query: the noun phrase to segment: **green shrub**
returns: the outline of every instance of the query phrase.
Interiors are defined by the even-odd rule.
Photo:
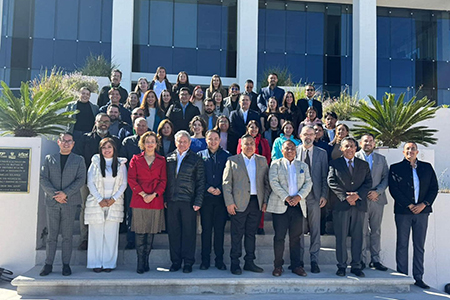
[[[272,73],[276,73],[278,77],[278,81],[277,85],[280,86],[292,86],[294,85],[292,81],[292,76],[288,69],[286,68],[274,67],[270,67],[265,70],[261,76],[262,80],[260,83],[260,87],[264,87],[268,86],[268,76]]]
[[[334,111],[338,116],[338,120],[350,120],[355,119],[353,115],[361,103],[365,103],[364,99],[359,99],[357,94],[353,96],[349,95],[346,89],[340,93],[339,98],[329,98],[323,101],[323,115],[330,111]]]
[[[86,59],[84,66],[79,69],[82,74],[86,76],[91,76],[110,77],[112,70],[117,68],[119,66],[110,61],[107,61],[103,55],[95,55],[91,53]]]

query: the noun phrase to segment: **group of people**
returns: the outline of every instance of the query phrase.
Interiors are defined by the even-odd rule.
[[[382,271],[388,270],[380,261],[380,232],[384,205],[388,202],[384,191],[389,187],[395,202],[397,233],[397,270],[408,274],[408,252],[409,230],[413,229],[414,253],[413,273],[417,286],[428,287],[423,281],[423,253],[427,221],[438,187],[435,173],[430,164],[417,160],[417,145],[413,142],[405,144],[403,161],[388,168],[385,157],[374,152],[375,140],[371,134],[365,134],[359,143],[349,136],[348,125],[337,123],[338,116],[332,111],[323,115],[321,102],[314,98],[315,90],[313,85],[306,86],[306,99],[295,100],[294,94],[277,87],[277,74],[269,74],[268,85],[258,94],[253,92],[253,81],[247,80],[243,94],[237,84],[231,84],[227,94],[218,75],[214,75],[205,94],[200,86],[192,87],[186,72],[180,72],[174,85],[167,80],[165,68],[159,67],[151,84],[144,78],[139,78],[135,91],[129,94],[120,86],[121,72],[115,69],[111,76],[111,86],[104,87],[98,96],[98,107],[89,101],[90,91],[82,87],[79,100],[66,109],[79,111],[71,128],[59,136],[60,153],[46,156],[41,173],[41,183],[46,195],[48,229],[47,258],[40,275],[48,275],[52,271],[58,233],[62,233],[63,275],[69,275],[73,227],[77,206],[82,205],[80,217],[81,235],[80,249],[87,250],[87,267],[97,272],[110,272],[116,268],[120,222],[127,224],[127,249],[137,249],[137,273],[149,272],[149,257],[155,234],[168,231],[171,262],[170,271],[192,272],[195,254],[198,211],[201,217],[201,270],[210,268],[212,248],[214,244],[215,267],[224,271],[224,228],[229,217],[231,225],[231,274],[242,274],[240,264],[243,237],[245,251],[243,271],[264,272],[255,262],[255,234],[264,234],[264,212],[272,213],[274,231],[274,276],[282,276],[285,236],[289,230],[291,271],[300,276],[307,276],[304,264],[304,233],[310,232],[311,273],[319,273],[320,234],[323,230],[322,209],[328,207],[336,240],[337,276],[346,276],[347,259],[346,235],[351,234],[351,273],[363,278],[366,265]]]

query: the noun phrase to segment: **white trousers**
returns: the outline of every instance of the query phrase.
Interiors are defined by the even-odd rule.
[[[120,223],[108,221],[107,220],[101,224],[89,224],[87,259],[87,268],[108,268],[112,269],[116,268],[118,252],[119,228]]]

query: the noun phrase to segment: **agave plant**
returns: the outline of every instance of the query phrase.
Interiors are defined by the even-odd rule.
[[[22,82],[20,90],[21,96],[20,98],[15,97],[6,83],[2,81],[3,94],[0,98],[0,130],[3,131],[1,135],[13,134],[14,136],[27,137],[33,137],[39,135],[56,135],[62,131],[67,125],[76,122],[71,116],[79,111],[64,112],[63,110],[70,102],[75,100],[74,96],[65,96],[63,90],[56,90],[38,91],[31,98],[30,88],[28,84]]]
[[[355,136],[360,136],[365,133],[371,133],[385,146],[392,148],[396,148],[403,142],[412,141],[427,146],[430,144],[436,144],[437,140],[433,135],[437,130],[428,128],[427,126],[416,126],[417,123],[429,119],[434,118],[436,112],[439,108],[434,106],[436,102],[428,100],[427,97],[417,100],[415,96],[405,103],[404,100],[405,94],[402,93],[395,101],[395,94],[387,94],[383,97],[382,104],[373,97],[369,96],[372,107],[362,102],[353,114],[354,117],[366,123],[365,125],[355,125],[356,129],[354,131]]]

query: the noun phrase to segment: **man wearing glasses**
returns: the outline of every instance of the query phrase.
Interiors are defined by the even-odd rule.
[[[230,85],[229,90],[229,96],[222,100],[224,101],[224,106],[228,108],[231,114],[231,111],[239,109],[239,104],[240,86],[236,83],[234,83]]]
[[[315,87],[312,85],[307,85],[306,88],[306,98],[298,100],[297,105],[304,116],[306,116],[306,112],[308,108],[312,106],[316,109],[317,113],[317,118],[322,119],[323,110],[322,109],[322,103],[314,98],[315,94],[316,94]]]
[[[44,163],[41,169],[40,183],[45,193],[45,201],[47,217],[48,238],[47,240],[45,265],[41,271],[39,276],[45,276],[51,273],[56,251],[57,241],[59,232],[61,232],[62,238],[62,262],[63,264],[62,275],[67,276],[71,275],[71,270],[69,265],[72,251],[73,229],[78,204],[80,204],[82,200],[80,189],[85,183],[86,177],[86,167],[81,156],[71,153],[75,143],[72,134],[68,133],[61,133],[57,142],[60,149],[59,154],[50,154],[45,157]]]
[[[86,170],[88,170],[93,156],[99,153],[99,144],[102,139],[108,137],[113,139],[117,146],[119,152],[121,144],[118,138],[114,136],[109,133],[110,118],[107,114],[103,113],[99,113],[96,117],[93,131],[83,135],[83,138],[76,145],[74,152],[84,157],[85,162],[86,166]],[[81,243],[78,249],[81,250],[87,250],[87,246],[88,230],[86,225],[84,225],[84,207],[86,199],[89,193],[86,184],[82,189],[83,199],[82,206],[80,214],[80,239]]]

